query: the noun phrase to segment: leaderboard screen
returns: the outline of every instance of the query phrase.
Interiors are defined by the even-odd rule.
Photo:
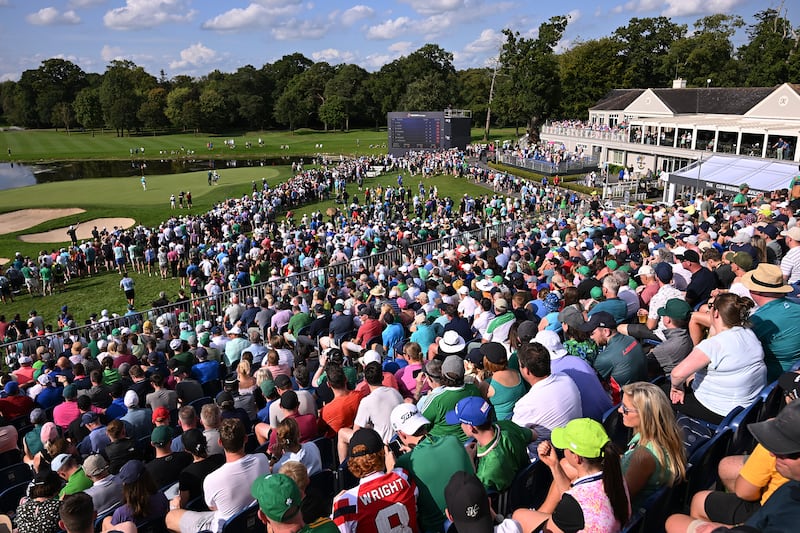
[[[407,114],[403,116],[394,116],[390,118],[389,124],[390,142],[391,148],[400,149],[437,149],[442,147],[442,119],[438,117],[431,117],[420,114]]]

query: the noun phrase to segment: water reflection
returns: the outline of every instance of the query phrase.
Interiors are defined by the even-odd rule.
[[[0,189],[8,189],[55,181],[66,181],[93,178],[110,178],[140,176],[143,168],[145,175],[166,175],[226,168],[288,165],[300,161],[304,158],[283,157],[255,160],[191,160],[185,159],[163,160],[136,160],[132,161],[104,160],[55,162],[44,165],[28,165],[12,163],[0,163]]]

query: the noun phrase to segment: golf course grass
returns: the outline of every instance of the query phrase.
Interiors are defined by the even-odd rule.
[[[194,206],[191,213],[204,213],[222,199],[250,194],[253,180],[260,186],[262,177],[272,186],[283,182],[293,174],[289,166],[266,166],[245,168],[222,168],[218,170],[221,177],[217,185],[207,186],[207,172],[147,176],[147,191],[143,191],[138,177],[88,179],[47,183],[3,191],[0,195],[0,213],[29,208],[82,208],[84,213],[47,221],[28,229],[0,236],[0,257],[13,258],[16,251],[35,258],[41,250],[57,249],[69,241],[65,232],[62,243],[45,244],[25,243],[18,238],[22,235],[42,232],[97,218],[129,217],[135,219],[137,224],[153,227],[175,215],[187,214],[186,210],[170,211],[169,196],[183,190],[192,192]],[[53,323],[62,305],[68,305],[75,318],[81,322],[91,313],[105,308],[112,312],[124,313],[126,302],[119,285],[119,274],[102,272],[89,278],[72,280],[61,292],[52,296],[31,298],[28,294],[15,296],[15,303],[0,304],[0,313],[9,318],[18,313],[24,318],[32,308],[44,317],[47,323]],[[29,139],[41,138],[43,144],[57,137],[62,140],[78,136],[91,145],[82,152],[87,157],[113,159],[116,153],[104,152],[98,147],[103,145],[112,151],[119,151],[120,147],[137,144],[146,146],[144,137],[118,139],[113,137],[92,140],[91,135],[48,132],[27,132],[13,131],[0,133],[0,143],[22,132],[27,145],[37,144]],[[435,184],[441,197],[450,196],[458,203],[463,194],[477,195],[490,194],[489,190],[466,180],[447,176],[438,176],[427,179],[404,174],[404,184],[415,192],[421,179],[427,188]],[[131,273],[136,283],[137,309],[146,309],[163,289],[171,299],[175,297],[179,288],[178,280],[168,280]],[[320,136],[326,153],[329,145],[344,146],[358,137],[363,148],[368,132],[362,131],[344,134],[308,134],[309,137]],[[329,201],[306,205],[294,210],[296,221],[304,214],[319,210],[324,213],[334,202]],[[365,186],[396,185],[398,172],[367,179]],[[154,146],[166,144],[188,136],[154,137]],[[276,144],[277,134],[261,134],[263,139]],[[313,151],[314,140],[310,151],[292,152],[296,155],[312,155],[322,150]],[[348,184],[350,196],[360,195],[355,184]],[[14,156],[37,153],[28,148],[27,152],[12,150]],[[207,137],[197,138],[204,147]],[[385,144],[384,132],[377,134]],[[57,160],[66,157],[59,155],[49,159]],[[288,139],[299,137],[286,133]],[[385,147],[376,152],[385,154]]]

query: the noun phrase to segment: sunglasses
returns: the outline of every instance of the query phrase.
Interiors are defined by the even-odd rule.
[[[712,300],[707,303],[707,307],[709,310],[713,308],[714,306],[714,301]]]
[[[635,409],[631,409],[627,407],[623,404],[621,404],[620,408],[623,415],[627,415],[631,413],[636,413],[639,412]]]

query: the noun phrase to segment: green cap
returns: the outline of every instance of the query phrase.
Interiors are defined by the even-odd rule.
[[[62,393],[64,398],[67,399],[76,398],[78,390],[76,385],[72,384],[67,384],[64,388]]]
[[[551,441],[554,446],[560,449],[568,449],[577,455],[587,458],[598,458],[602,456],[603,448],[610,440],[603,426],[597,421],[587,418],[573,419],[564,428],[553,428],[551,435]]]
[[[681,299],[677,298],[671,298],[664,306],[657,310],[657,314],[662,317],[666,316],[672,318],[684,320],[688,320],[692,310],[688,303]]]
[[[593,299],[597,300],[601,299],[603,295],[602,291],[602,287],[596,286],[591,288],[590,293],[590,297]]]
[[[275,390],[275,385],[273,380],[265,380],[260,384],[260,388],[265,398],[269,398],[273,394]]]
[[[119,336],[121,332],[120,328],[115,328],[111,330],[111,335],[115,337]]]
[[[498,275],[496,276],[495,276],[490,280],[494,283],[500,284],[503,283],[503,277]]]
[[[190,316],[188,312],[184,311],[179,314],[179,321],[183,322],[187,322],[189,320]]]
[[[484,270],[483,273],[486,278],[490,278],[494,276],[494,272],[491,268]]]
[[[418,275],[421,280],[424,280],[428,278],[429,274],[428,270],[422,267],[421,267],[419,268],[418,269]]]
[[[133,324],[130,328],[131,332],[134,333],[138,333],[140,328],[138,324]]]
[[[202,332],[198,338],[199,343],[204,346],[209,346],[210,342],[210,334],[207,332]]]
[[[151,443],[161,446],[165,445],[167,442],[171,441],[174,435],[171,427],[167,426],[156,426],[152,432],[151,437]]]
[[[577,273],[585,276],[589,276],[591,273],[591,268],[585,265],[581,265],[577,270]]]
[[[258,502],[260,510],[270,521],[281,522],[289,520],[299,512],[301,501],[300,491],[294,481],[286,475],[280,474],[273,474],[256,478],[251,487],[251,494]]]
[[[612,270],[616,270],[618,268],[618,264],[617,261],[613,259],[608,259],[605,263],[608,268]]]

